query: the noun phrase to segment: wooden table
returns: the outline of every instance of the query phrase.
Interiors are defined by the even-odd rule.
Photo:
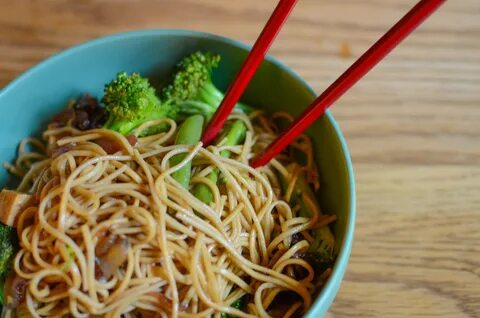
[[[351,260],[345,280],[330,312],[329,317],[480,317],[480,0],[457,0],[450,1],[415,34],[341,100],[332,111],[342,127],[350,148],[356,173],[358,201],[357,225]],[[161,1],[139,0],[68,1],[0,0],[0,88],[39,61],[67,47],[104,34],[142,28],[186,28],[216,33],[252,43],[275,4],[276,0],[193,0]],[[316,90],[321,91],[413,4],[417,0],[301,0],[270,53],[297,70]]]

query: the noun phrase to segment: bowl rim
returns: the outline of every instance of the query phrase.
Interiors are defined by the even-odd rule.
[[[348,209],[345,235],[331,275],[310,308],[305,317],[312,318],[325,313],[333,301],[337,293],[343,278],[348,262],[353,242],[356,211],[356,197],[354,173],[350,155],[347,144],[338,124],[329,110],[327,110],[325,115],[332,126],[339,140],[348,179]],[[59,51],[23,72],[0,90],[0,99],[10,91],[36,73],[39,72],[60,60],[69,56],[98,45],[104,45],[116,41],[124,41],[135,38],[158,36],[189,36],[223,42],[238,48],[250,51],[252,46],[230,38],[210,33],[185,29],[165,29],[144,29],[110,34],[94,38]],[[305,80],[289,67],[269,54],[267,54],[264,59],[283,70],[296,81],[306,88],[313,97],[318,96],[315,92]]]

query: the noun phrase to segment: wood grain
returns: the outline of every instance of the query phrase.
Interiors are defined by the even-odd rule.
[[[480,317],[480,2],[476,0],[450,1],[419,30],[336,104],[333,111],[344,132],[351,151],[356,172],[358,195],[358,220],[351,260],[345,280],[328,316],[333,317]],[[205,0],[152,1],[148,0],[47,0],[0,0],[0,88],[33,65],[64,48],[104,34],[142,28],[186,28],[216,33],[252,43],[275,4],[276,0],[245,0],[241,1]],[[320,92],[397,19],[417,1],[413,0],[301,0],[270,52],[292,67]],[[351,53],[345,55],[345,42]]]

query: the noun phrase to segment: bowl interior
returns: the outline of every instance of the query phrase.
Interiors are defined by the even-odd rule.
[[[248,51],[248,47],[228,39],[212,35],[187,31],[158,30],[121,34],[93,41],[66,51],[40,64],[23,75],[0,92],[0,163],[13,160],[18,142],[25,137],[39,133],[49,118],[65,106],[66,101],[87,91],[96,96],[101,96],[104,84],[110,80],[120,71],[139,72],[157,82],[168,74],[175,62],[188,53],[197,50],[207,50],[222,54],[222,61],[214,76],[214,81],[221,89],[225,89],[235,75]],[[319,167],[321,188],[319,197],[322,208],[326,213],[336,213],[337,221],[334,229],[337,240],[336,250],[340,253],[329,281],[319,294],[315,303],[307,316],[316,317],[325,313],[334,297],[341,281],[348,258],[353,231],[354,199],[353,179],[350,160],[343,138],[331,115],[327,114],[317,121],[307,133],[314,139],[316,161]],[[243,99],[252,105],[270,111],[285,111],[297,115],[314,99],[314,93],[301,79],[284,66],[269,57],[264,62],[246,91]],[[0,186],[8,183],[8,175],[4,169],[0,169]]]

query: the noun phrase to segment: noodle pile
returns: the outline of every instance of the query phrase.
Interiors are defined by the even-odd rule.
[[[235,112],[230,119],[242,119],[249,129],[243,145],[202,147],[201,143],[191,146],[173,145],[177,129],[176,121],[165,119],[149,123],[135,130],[136,143],[133,147],[129,139],[111,130],[99,129],[80,131],[72,127],[50,127],[44,133],[42,142],[34,141],[33,145],[39,152],[30,153],[24,149],[15,166],[10,166],[9,170],[24,177],[19,189],[34,193],[35,203],[20,214],[17,227],[21,248],[14,261],[15,273],[29,283],[26,289],[26,308],[33,317],[93,317],[221,317],[222,312],[239,317],[269,317],[276,298],[287,291],[291,301],[283,317],[297,315],[310,307],[318,278],[310,264],[296,255],[309,248],[312,238],[308,233],[322,218],[312,205],[312,218],[296,216],[295,209],[287,204],[292,187],[282,197],[277,172],[291,180],[303,169],[309,170],[312,180],[316,180],[310,140],[302,137],[294,146],[306,153],[308,164],[293,171],[287,171],[285,164],[292,161],[284,154],[270,165],[256,170],[249,167],[248,161],[273,140],[278,130],[262,112],[253,112],[250,117]],[[170,176],[191,159],[193,168],[191,184],[204,183],[211,189],[214,199],[210,205],[203,204]],[[109,248],[115,250],[106,259],[109,275],[99,273],[98,251]],[[140,133],[149,126],[165,123],[171,128],[166,132],[142,138]],[[109,155],[101,145],[106,140],[119,146],[119,151]],[[221,181],[217,185],[205,177],[214,169],[220,170]],[[178,153],[188,154],[180,164],[171,167],[168,160]],[[244,311],[231,307],[232,303],[243,297],[247,303]],[[221,150],[229,150],[232,154],[229,159],[220,155]],[[298,241],[292,239],[299,232],[306,238]]]

